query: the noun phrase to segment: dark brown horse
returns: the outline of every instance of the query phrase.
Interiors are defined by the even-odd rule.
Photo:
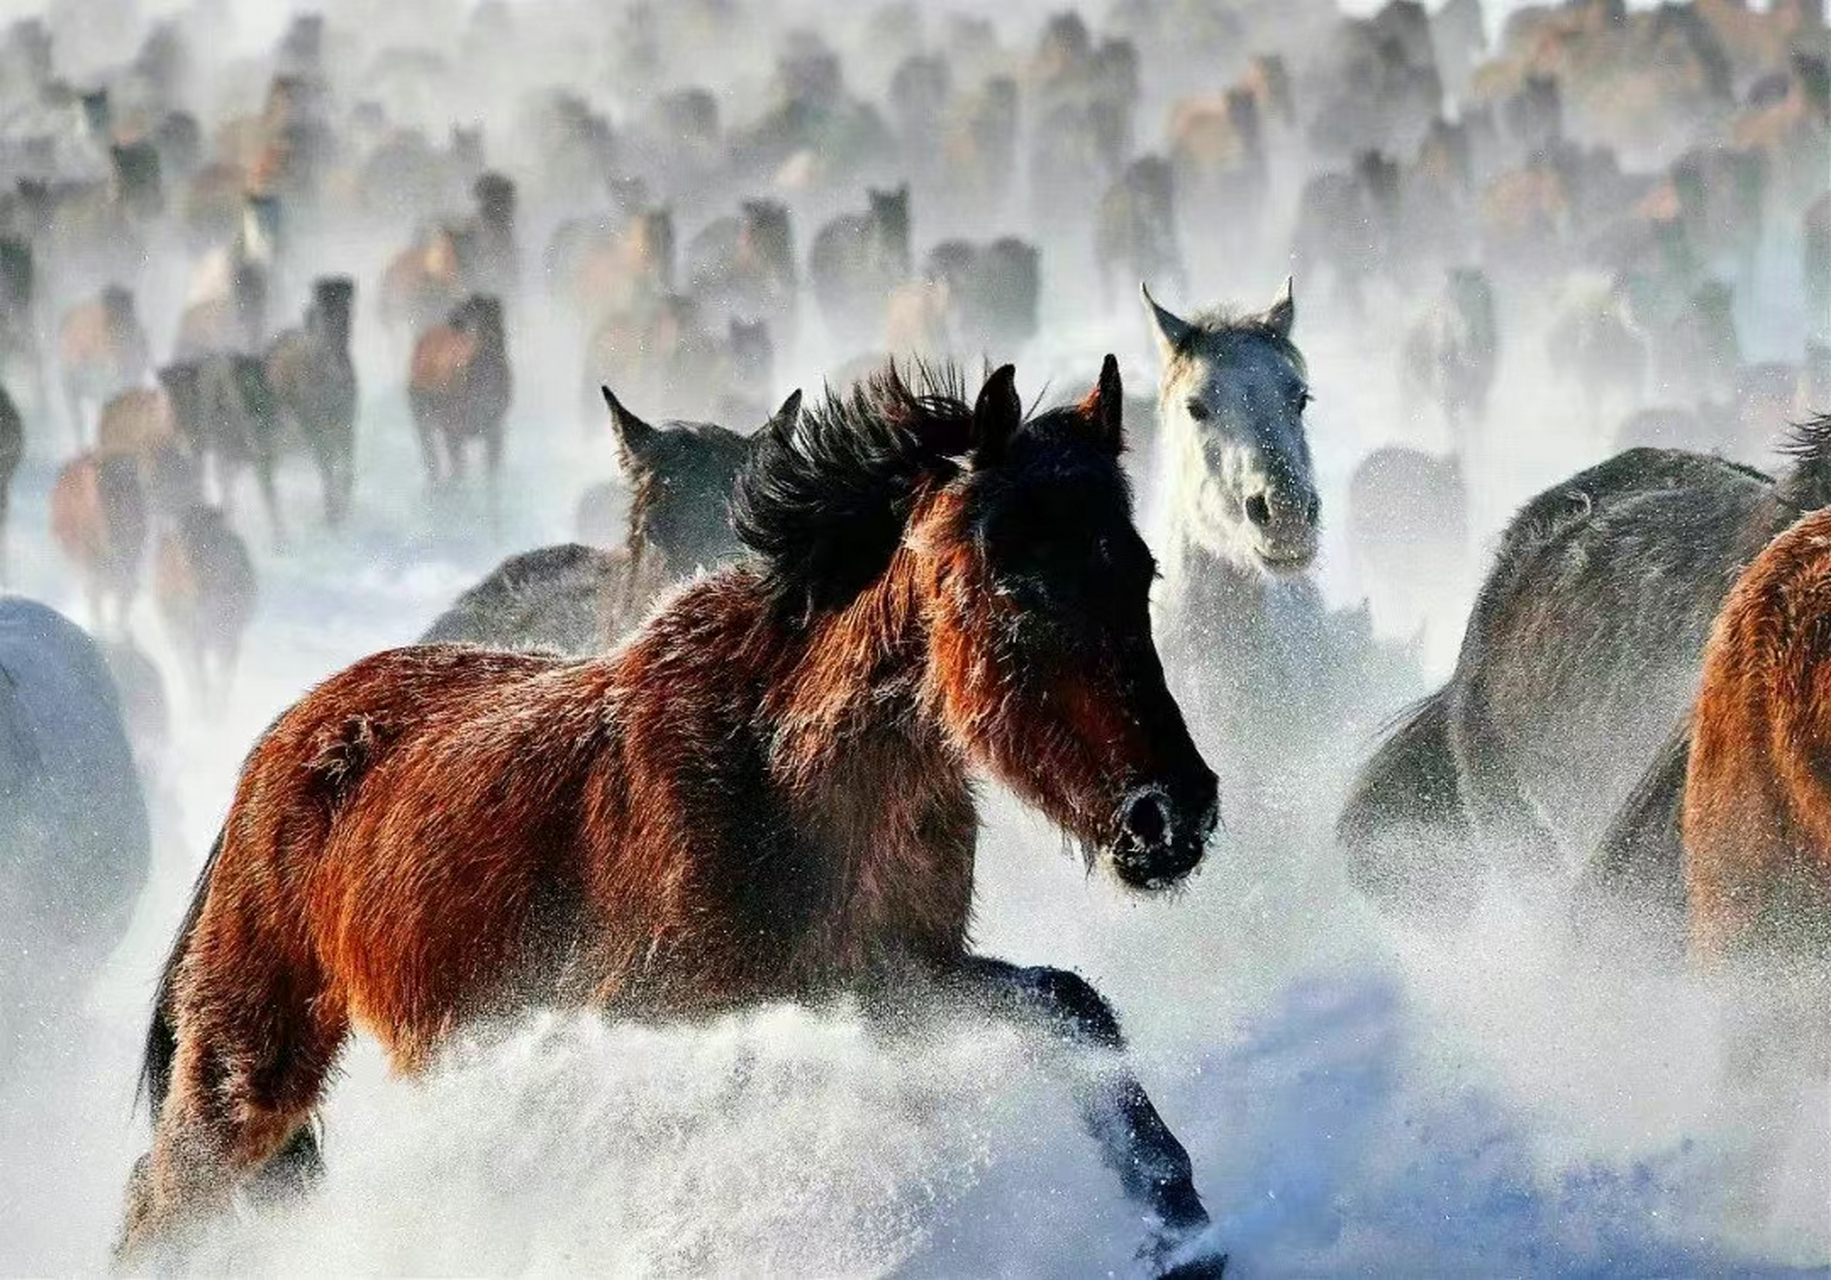
[[[1025,420],[1009,365],[992,374],[971,407],[936,378],[913,390],[893,371],[805,416],[791,437],[772,433],[734,493],[735,527],[756,558],[695,582],[615,653],[584,661],[440,645],[384,652],[333,676],[280,718],[255,747],[161,983],[143,1071],[157,1117],[152,1152],[136,1167],[128,1197],[124,1258],[218,1208],[248,1179],[295,1180],[317,1161],[310,1119],[352,1027],[372,1030],[402,1071],[422,1070],[457,1027],[492,1012],[556,1002],[651,1018],[698,1018],[768,1000],[861,992],[868,1008],[903,1011],[934,993],[1019,1018],[1091,1053],[1064,1054],[1089,1126],[1149,1229],[1148,1261],[1180,1275],[1218,1275],[1220,1261],[1196,1239],[1207,1223],[1185,1153],[1118,1057],[1123,1043],[1110,1008],[1076,975],[980,958],[967,948],[977,825],[971,773],[989,771],[1051,817],[1131,890],[1155,893],[1181,882],[1198,864],[1217,818],[1216,784],[1165,685],[1149,627],[1150,555],[1135,528],[1120,462],[1122,393],[1112,357],[1085,402]]]
[[[317,465],[322,480],[327,523],[336,527],[348,513],[354,482],[355,423],[358,405],[358,386],[350,349],[354,285],[347,276],[316,279],[303,325],[280,335],[265,353],[265,377],[284,421],[289,422]]]
[[[464,478],[466,448],[472,440],[481,441],[484,453],[485,476],[492,518],[496,509],[503,426],[512,399],[512,384],[501,303],[493,296],[475,294],[454,310],[445,322],[420,334],[412,354],[408,390],[410,405],[429,480],[435,486]]]
[[[625,407],[606,386],[603,390],[624,471],[633,493],[622,546],[598,547],[569,542],[513,555],[455,601],[418,640],[420,644],[460,642],[510,649],[548,648],[580,656],[605,651],[643,619],[661,593],[700,568],[716,568],[737,557],[742,549],[730,520],[730,496],[741,468],[770,432],[785,436],[797,422],[802,395],[795,391],[759,433],[748,438],[712,423],[667,422],[653,427]]]

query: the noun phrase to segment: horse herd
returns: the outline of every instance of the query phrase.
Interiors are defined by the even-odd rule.
[[[584,1004],[619,1016],[692,1019],[770,999],[819,1000],[844,990],[887,1014],[949,1001],[1047,1031],[1089,1125],[1150,1229],[1140,1255],[1162,1275],[1219,1273],[1187,1156],[1122,1063],[1123,1039],[1103,998],[1071,972],[1013,967],[968,948],[978,816],[970,778],[987,773],[1051,819],[1125,890],[1161,895],[1196,871],[1227,799],[1204,754],[1253,757],[1261,727],[1229,714],[1246,679],[1301,681],[1306,639],[1270,634],[1251,601],[1314,556],[1319,508],[1302,421],[1309,388],[1289,282],[1265,312],[1177,315],[1145,296],[1163,362],[1156,453],[1166,476],[1187,487],[1154,554],[1137,529],[1125,469],[1125,400],[1111,356],[1080,403],[1026,416],[1009,365],[971,392],[948,366],[890,366],[813,406],[795,396],[749,437],[705,423],[648,424],[604,393],[636,493],[624,548],[553,547],[511,558],[435,623],[419,645],[378,654],[317,685],[255,743],[161,979],[142,1075],[157,1125],[129,1189],[123,1260],[185,1238],[242,1187],[266,1194],[308,1185],[320,1167],[311,1119],[346,1037],[358,1026],[379,1038],[400,1071],[422,1071],[459,1028],[533,1004]],[[1528,502],[1503,534],[1449,683],[1417,706],[1360,772],[1337,826],[1350,880],[1386,910],[1441,927],[1465,916],[1482,893],[1487,859],[1585,898],[1613,894],[1685,911],[1692,955],[1713,962],[1747,950],[1822,957],[1831,887],[1822,715],[1831,498],[1831,419],[1800,427],[1778,480],[1710,456],[1639,447],[1575,475]],[[35,677],[106,725],[115,697],[92,642],[42,607],[13,598],[4,607],[21,805],[8,821],[44,841],[38,869],[71,857],[124,858],[145,829],[100,832],[71,817],[71,797],[129,790],[132,765],[117,716],[80,759],[33,758],[49,734]],[[1204,685],[1186,654],[1233,646],[1235,675]]]
[[[155,27],[109,97],[56,80],[44,31],[20,23],[0,43],[0,100],[74,111],[108,176],[58,183],[70,137],[0,147],[17,188],[0,196],[0,372],[37,394],[0,400],[0,538],[31,425],[67,416],[76,450],[44,473],[51,538],[78,572],[95,638],[38,602],[0,596],[0,885],[32,930],[0,954],[25,1016],[0,1030],[0,1064],[81,996],[147,888],[163,686],[127,632],[144,580],[199,710],[221,713],[260,592],[235,500],[250,478],[275,550],[299,549],[286,464],[307,463],[326,528],[347,539],[388,476],[357,467],[397,381],[436,517],[462,516],[475,469],[492,558],[517,507],[502,480],[511,419],[569,418],[581,384],[622,473],[580,501],[580,540],[509,555],[420,631],[316,684],[255,738],[159,979],[139,1077],[155,1124],[127,1187],[119,1266],[176,1264],[236,1199],[297,1197],[323,1172],[317,1115],[348,1040],[365,1031],[410,1075],[484,1021],[551,1005],[686,1022],[775,1001],[852,1000],[884,1035],[970,1010],[1031,1032],[1141,1223],[1140,1263],[1157,1276],[1218,1276],[1225,1262],[1187,1154],[1134,1075],[1115,1011],[1080,975],[981,955],[970,942],[984,779],[1041,813],[1122,892],[1176,902],[1217,839],[1269,866],[1317,849],[1325,890],[1425,932],[1466,928],[1498,883],[1556,904],[1579,950],[1651,934],[1666,965],[1823,978],[1831,937],[1831,457],[1822,341],[1798,365],[1742,365],[1734,294],[1765,234],[1804,241],[1807,306],[1825,301],[1827,81],[1804,0],[1640,11],[1592,0],[1519,16],[1483,68],[1479,5],[1395,3],[1366,20],[1314,5],[1122,4],[1100,39],[1076,13],[1051,18],[1027,63],[966,17],[922,51],[918,5],[871,17],[854,63],[914,48],[883,76],[889,124],[842,83],[839,56],[810,32],[790,32],[760,116],[721,122],[719,95],[669,78],[725,42],[740,5],[682,0],[610,40],[636,104],[617,128],[558,72],[533,95],[526,157],[456,126],[446,147],[391,121],[351,32],[302,16],[259,67],[260,109],[221,120],[205,164],[179,27]],[[1185,309],[1194,291],[1289,255],[1326,320],[1352,330],[1413,421],[1446,427],[1447,454],[1388,444],[1354,468],[1341,521],[1365,583],[1463,597],[1472,485],[1499,472],[1494,390],[1536,326],[1551,377],[1615,452],[1526,500],[1494,541],[1447,682],[1428,692],[1417,652],[1328,601],[1313,572],[1336,511],[1307,419],[1333,349],[1301,346],[1293,280],[1253,307]],[[1026,410],[1014,363],[1036,378],[1044,261],[1059,311],[1137,281],[1156,394],[1127,397],[1115,357],[1075,367],[1076,401]],[[412,49],[376,49],[372,68],[440,96],[533,46],[540,24],[482,4],[447,75],[414,81]],[[194,260],[171,342],[141,311],[166,253]],[[782,396],[776,360],[832,342],[826,390]],[[1159,77],[1186,80],[1157,155],[1133,146]],[[396,375],[377,393],[357,337],[359,275]],[[1008,215],[1016,172],[1037,238],[964,238]],[[1436,280],[1431,305],[1382,343],[1383,306]],[[1790,415],[1778,475],[1746,465],[1753,437]],[[561,414],[539,400],[550,337],[568,347]],[[66,304],[40,363],[36,315],[49,298]],[[823,215],[798,264],[789,208]],[[389,253],[371,277],[353,245],[374,230]],[[947,233],[912,253],[912,207]],[[531,225],[547,233],[534,271],[518,250]]]

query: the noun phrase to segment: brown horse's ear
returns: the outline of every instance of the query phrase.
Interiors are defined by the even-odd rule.
[[[656,434],[655,429],[623,406],[608,386],[602,386],[601,391],[610,412],[613,430],[618,444],[620,459],[625,470],[640,470],[645,466],[644,457]]]
[[[1123,390],[1116,357],[1110,352],[1104,360],[1097,385],[1079,407],[1080,412],[1089,425],[1097,441],[1116,456],[1124,448],[1123,425]]]
[[[972,432],[972,459],[976,467],[994,466],[1001,460],[1010,441],[1021,425],[1023,414],[1022,402],[1015,387],[1015,365],[1006,364],[994,371],[987,379],[980,392],[974,409]]]

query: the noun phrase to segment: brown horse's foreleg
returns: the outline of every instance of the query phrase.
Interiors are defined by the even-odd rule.
[[[1068,1052],[1061,1059],[1071,1077],[1085,1127],[1100,1145],[1105,1163],[1117,1173],[1126,1196],[1145,1211],[1152,1233],[1140,1251],[1158,1275],[1188,1278],[1221,1276],[1226,1257],[1196,1242],[1210,1222],[1193,1182],[1191,1160],[1124,1062],[1125,1042],[1115,1015],[1103,997],[1079,974],[1048,967],[1022,967],[991,958],[967,957],[955,980],[969,1000],[994,1015],[1043,1032]]]

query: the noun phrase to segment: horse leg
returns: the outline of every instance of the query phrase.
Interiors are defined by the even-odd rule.
[[[271,452],[264,450],[255,455],[253,465],[270,529],[273,544],[276,550],[285,550],[287,542],[276,492],[275,465]]]
[[[63,379],[64,396],[76,452],[80,453],[85,449],[86,435],[83,411],[83,398],[76,378],[67,373]]]
[[[443,434],[443,440],[447,462],[447,476],[453,489],[462,489],[466,480],[466,462],[465,455],[466,443],[463,437],[455,430],[447,429]]]
[[[499,477],[502,453],[502,426],[498,423],[484,434],[486,497],[489,523],[492,534],[500,533],[500,510]]]
[[[1151,1234],[1139,1251],[1157,1275],[1183,1278],[1220,1277],[1226,1258],[1201,1246],[1190,1248],[1210,1223],[1193,1182],[1190,1158],[1123,1061],[1125,1041],[1113,1010],[1094,988],[1076,973],[1049,967],[1023,967],[992,958],[969,956],[952,978],[962,996],[988,1013],[1044,1033],[1061,1052],[1057,1063],[1071,1078],[1084,1125],[1101,1147],[1104,1162],[1118,1174],[1124,1193],[1144,1213]]]
[[[294,1201],[308,1193],[324,1176],[325,1167],[315,1126],[309,1120],[296,1129],[288,1142],[251,1176],[247,1184],[247,1193],[256,1203],[279,1204]]]
[[[1489,717],[1486,705],[1486,689],[1462,687],[1450,710],[1450,738],[1463,803],[1475,835],[1504,849],[1516,869],[1544,872],[1557,868],[1563,860],[1554,834],[1517,773],[1511,749]]]
[[[338,492],[337,461],[334,450],[323,438],[321,434],[315,433],[312,438],[312,448],[322,487],[326,525],[334,528],[340,523],[341,515]]]
[[[429,489],[436,491],[440,485],[440,461],[438,451],[439,445],[435,437],[435,427],[422,415],[415,415],[415,423],[416,433],[427,477]]]
[[[199,948],[187,941],[189,963],[203,962],[178,994],[177,1047],[170,1089],[158,1108],[151,1151],[136,1163],[128,1185],[126,1218],[116,1261],[131,1265],[148,1247],[175,1241],[225,1207],[238,1186],[267,1197],[306,1185],[321,1168],[310,1118],[348,1031],[347,1008],[318,972],[299,972],[298,956],[243,947]]]

